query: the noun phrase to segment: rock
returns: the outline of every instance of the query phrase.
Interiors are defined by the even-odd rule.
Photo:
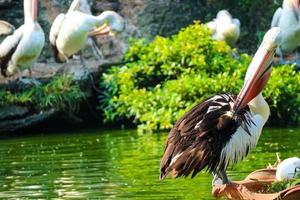
[[[0,107],[0,132],[10,132],[34,126],[52,118],[57,115],[56,120],[62,120],[66,122],[72,122],[78,124],[83,121],[71,111],[71,113],[67,110],[50,109],[46,111],[40,109],[34,105],[17,106],[13,105]],[[54,63],[50,64],[40,63],[35,64],[32,70],[32,76],[43,84],[50,82],[54,76],[60,75],[67,74],[71,75],[78,84],[80,88],[85,94],[86,98],[91,97],[93,92],[95,85],[93,78],[98,71],[98,63],[92,62],[88,62],[86,63],[88,67],[83,67],[78,60],[72,60],[71,62],[63,65]],[[0,79],[0,90],[7,90],[12,91],[16,93],[35,86],[33,85],[26,85],[18,80],[18,75],[4,79]],[[27,70],[22,71],[22,76],[26,77],[29,75]]]
[[[47,111],[40,111],[39,113],[35,113],[25,117],[21,118],[14,119],[10,120],[9,119],[0,121],[0,132],[5,132],[9,131],[9,132],[18,130],[19,129],[23,129],[29,127],[31,127],[48,119],[52,117],[56,114],[58,113],[55,109],[51,109]]]
[[[9,7],[12,1],[13,0],[0,0],[0,8],[7,7]]]
[[[7,119],[5,120],[7,120],[19,117],[23,117],[24,116],[29,112],[28,108],[19,106],[10,106],[6,107],[0,107],[0,121]]]

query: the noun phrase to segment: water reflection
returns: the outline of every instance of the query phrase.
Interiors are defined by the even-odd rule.
[[[166,134],[139,135],[134,131],[95,131],[72,134],[47,135],[16,139],[0,140],[0,154],[1,158],[0,169],[0,199],[6,198],[19,199],[85,199],[89,198],[110,199],[211,199],[211,176],[203,172],[194,179],[168,179],[164,181],[158,181],[159,169],[159,163],[162,153]],[[257,148],[241,163],[237,165],[228,172],[232,179],[240,179],[253,170],[264,166],[275,161],[275,154],[278,150],[283,157],[300,155],[299,143],[300,130],[278,129],[267,129],[263,134]]]

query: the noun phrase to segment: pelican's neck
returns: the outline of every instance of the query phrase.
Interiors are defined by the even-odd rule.
[[[282,7],[286,9],[287,8],[293,8],[293,6],[297,5],[299,0],[284,0],[282,4]]]
[[[78,9],[80,5],[80,0],[73,0],[68,10],[67,14],[74,11],[78,10]]]
[[[270,109],[267,103],[263,97],[261,92],[256,97],[249,102],[248,105],[252,114],[255,115],[257,114],[261,115],[264,121],[264,123],[268,120],[270,113]]]
[[[35,22],[37,18],[38,4],[38,0],[24,0],[24,18],[25,24],[35,23]]]

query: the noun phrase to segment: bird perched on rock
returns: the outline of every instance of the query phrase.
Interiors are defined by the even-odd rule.
[[[217,13],[217,17],[212,21],[207,23],[207,25],[211,30],[213,39],[217,40],[224,41],[230,46],[234,46],[239,37],[240,33],[240,21],[236,18],[232,18],[231,14],[226,10],[222,10]]]
[[[74,0],[66,14],[61,13],[61,14],[57,16],[52,25],[50,32],[50,40],[56,61],[60,63],[67,61],[68,58],[79,51],[85,47],[89,36],[93,36],[104,35],[108,34],[112,32],[119,32],[123,30],[124,26],[124,22],[121,16],[116,13],[112,11],[105,11],[98,16],[94,16],[77,11],[76,10],[81,0]]]
[[[277,50],[277,54],[279,54],[281,59],[281,63],[286,63],[283,59],[283,54],[287,54],[291,53],[297,48],[300,43],[300,9],[299,0],[284,0],[282,6],[282,8],[278,8],[274,14],[272,20],[271,27],[279,27],[282,31],[282,43]],[[298,55],[296,55],[296,63]]]
[[[21,26],[11,35],[6,37],[0,45],[0,60],[1,72],[3,76],[7,76],[12,75],[17,71],[28,68],[31,75],[31,68],[33,64],[39,57],[45,42],[45,38],[44,33],[41,27],[37,21],[38,5],[38,0],[24,0],[24,13],[25,23]],[[20,76],[19,72],[19,77],[21,81],[26,81]]]

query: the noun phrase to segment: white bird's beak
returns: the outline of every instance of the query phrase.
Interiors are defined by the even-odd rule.
[[[274,27],[265,34],[264,39],[262,43],[256,53],[248,69],[247,74],[244,85],[238,96],[236,100],[233,108],[235,113],[242,109],[254,98],[262,91],[266,84],[270,76],[271,68],[271,63],[274,57],[275,51],[281,40],[280,34],[280,30],[278,27]]]
[[[36,21],[37,20],[38,8],[38,0],[32,0],[31,3],[31,13],[33,21]]]
[[[90,32],[89,35],[90,36],[106,35],[110,34],[111,29],[110,28],[106,23],[101,26]]]

